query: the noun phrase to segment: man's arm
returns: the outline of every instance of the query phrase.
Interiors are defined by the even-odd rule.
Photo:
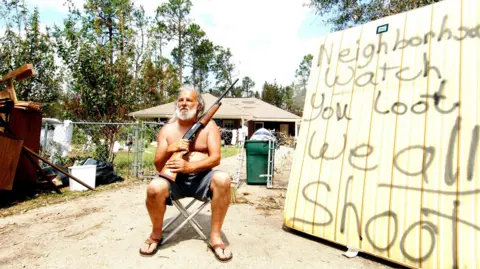
[[[212,169],[220,164],[221,155],[221,151],[220,142],[221,144],[220,134],[219,130],[215,122],[212,120],[207,124],[206,129],[208,130],[207,141],[208,157],[200,161],[190,162],[191,169],[194,170],[191,172],[197,172]]]
[[[166,137],[166,132],[169,127],[166,124],[165,126],[161,128],[158,134],[157,139],[157,148],[154,159],[154,163],[156,168],[158,172],[161,172],[167,161],[170,157],[172,154],[167,151],[168,147],[168,143]]]

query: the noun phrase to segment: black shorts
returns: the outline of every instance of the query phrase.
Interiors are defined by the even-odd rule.
[[[199,200],[204,201],[208,200],[212,198],[212,193],[210,187],[212,176],[215,171],[209,170],[193,174],[177,174],[175,182],[167,181],[169,184],[169,192],[170,196],[167,200],[167,205],[172,205],[172,200],[176,200],[187,197],[193,197]]]

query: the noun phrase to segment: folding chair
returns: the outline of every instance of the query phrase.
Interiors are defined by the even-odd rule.
[[[203,228],[199,224],[194,218],[204,207],[208,205],[211,201],[210,199],[203,201],[194,198],[185,208],[179,200],[172,200],[172,202],[180,212],[179,214],[163,226],[162,229],[164,231],[174,222],[182,215],[185,217],[185,220],[172,231],[168,236],[163,239],[162,244],[164,244],[175,234],[188,222],[189,222],[200,236],[205,240],[207,239],[206,235],[202,232]],[[187,209],[192,206],[196,201],[204,202],[194,211],[190,214]]]

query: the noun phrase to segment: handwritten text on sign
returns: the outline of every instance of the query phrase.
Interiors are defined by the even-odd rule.
[[[435,42],[457,42],[480,39],[480,24],[470,26],[464,25],[457,28],[450,28],[448,15],[445,15],[438,28],[417,36],[404,37],[399,28],[395,30],[396,38],[393,44],[383,41],[360,47],[361,41],[357,40],[357,47],[340,49],[338,54],[334,53],[336,44],[320,45],[317,67],[322,67],[320,75],[323,79],[316,92],[312,93],[308,105],[312,111],[311,115],[305,115],[303,126],[311,125],[307,140],[305,156],[312,160],[322,160],[326,162],[340,162],[345,160],[352,169],[364,172],[368,179],[368,172],[375,171],[383,164],[393,165],[394,170],[410,179],[417,176],[423,180],[423,188],[418,188],[400,184],[376,184],[379,190],[395,189],[434,194],[452,198],[453,212],[447,212],[422,206],[420,210],[425,218],[406,225],[404,230],[398,230],[399,217],[395,211],[389,210],[381,212],[360,221],[359,210],[362,206],[349,201],[348,196],[352,189],[353,175],[344,176],[347,181],[337,181],[345,186],[343,201],[339,201],[338,212],[331,206],[317,201],[316,197],[332,195],[340,197],[338,193],[330,193],[333,181],[327,182],[321,178],[304,185],[301,190],[303,199],[317,207],[316,212],[324,212],[326,217],[322,222],[314,222],[301,218],[291,218],[290,221],[325,227],[333,224],[335,217],[333,211],[341,215],[339,230],[343,235],[347,225],[346,221],[347,211],[355,215],[357,232],[359,240],[366,239],[376,250],[383,251],[391,249],[393,245],[398,244],[403,255],[411,262],[425,261],[431,257],[436,245],[436,238],[441,235],[436,224],[428,220],[429,215],[451,221],[453,268],[457,266],[458,256],[457,245],[457,234],[459,229],[472,229],[480,233],[480,227],[476,224],[461,218],[458,213],[458,209],[462,204],[462,197],[479,195],[480,189],[475,189],[474,181],[479,179],[475,172],[480,125],[464,126],[460,114],[461,102],[458,95],[450,96],[445,92],[455,92],[451,89],[459,85],[448,85],[448,74],[442,74],[441,63],[435,62],[435,56],[423,51],[414,68],[408,65],[392,64],[387,60],[378,62],[374,71],[367,69],[378,56],[431,45]],[[374,91],[372,102],[372,113],[395,120],[409,114],[418,116],[437,113],[439,118],[445,115],[454,115],[455,121],[444,123],[449,125],[449,132],[440,135],[448,136],[445,145],[431,144],[427,138],[423,144],[413,144],[406,147],[396,148],[392,158],[377,160],[369,159],[367,167],[365,159],[371,157],[376,148],[375,141],[365,141],[352,147],[347,148],[349,136],[346,132],[336,134],[343,140],[343,146],[334,150],[324,133],[317,133],[315,125],[336,122],[361,120],[350,113],[350,102],[344,101],[329,102],[327,95],[345,94],[344,87],[348,87],[346,94],[354,94],[356,89]],[[410,103],[398,101],[388,103],[386,96],[393,94],[397,95],[398,91],[388,91],[383,88],[387,78],[394,78],[400,83],[404,83],[428,79],[430,84],[430,92],[423,88],[405,89],[415,91],[416,100]],[[457,178],[473,185],[469,190],[446,191],[429,187],[430,180],[438,180],[429,178],[429,169],[439,155],[444,159],[442,181],[445,186],[452,186],[458,183]],[[380,219],[389,218],[393,229],[387,245],[379,245],[372,235],[370,226]],[[420,252],[412,253],[407,251],[406,239],[414,229],[422,229],[430,238],[429,245]],[[463,146],[468,144],[466,163],[457,164],[455,156],[460,153],[458,145],[460,131],[469,133],[470,141],[462,141]],[[410,154],[422,156],[423,163],[414,168],[405,166],[401,159]],[[458,169],[465,169],[464,178],[458,178]],[[313,196],[309,196],[310,187],[320,191]],[[331,66],[332,60],[336,60],[338,66]],[[335,72],[340,67],[348,72]]]

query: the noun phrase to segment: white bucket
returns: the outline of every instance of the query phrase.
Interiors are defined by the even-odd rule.
[[[95,188],[96,178],[96,165],[85,165],[83,166],[75,166],[69,167],[69,170],[70,174],[80,180],[87,185],[93,188]],[[88,188],[84,187],[84,186],[73,179],[69,177],[69,182],[70,190],[73,191],[81,191],[88,190]]]

